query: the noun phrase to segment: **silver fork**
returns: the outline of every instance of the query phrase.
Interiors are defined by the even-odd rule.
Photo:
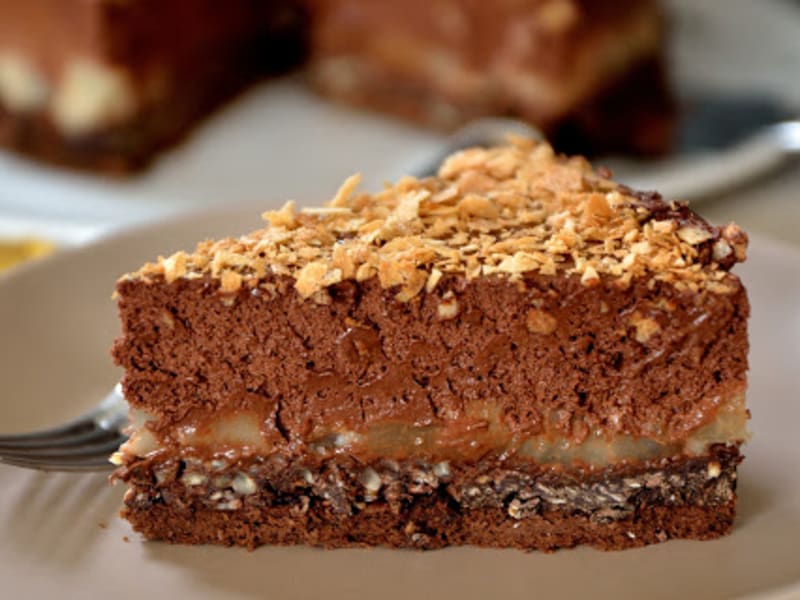
[[[59,427],[23,434],[0,436],[0,464],[42,470],[76,472],[109,470],[113,467],[108,458],[128,438],[122,431],[126,425],[128,407],[122,393],[121,387],[118,383],[109,394],[94,409],[73,421]]]

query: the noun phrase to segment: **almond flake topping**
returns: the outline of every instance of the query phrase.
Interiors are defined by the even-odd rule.
[[[245,285],[251,289],[273,276],[290,276],[300,297],[326,302],[328,287],[346,280],[364,281],[375,277],[402,302],[409,302],[422,293],[437,293],[440,281],[449,274],[460,274],[469,279],[494,275],[519,280],[530,274],[576,276],[584,286],[593,286],[607,280],[628,286],[634,278],[645,278],[651,286],[660,281],[690,291],[729,292],[727,267],[745,258],[747,237],[734,223],[720,229],[708,226],[678,203],[666,203],[653,194],[638,194],[595,172],[584,159],[557,156],[549,145],[521,138],[511,138],[506,146],[463,150],[445,159],[436,177],[418,179],[408,176],[372,195],[357,191],[360,175],[349,176],[326,206],[296,210],[293,200],[263,215],[269,226],[237,239],[202,242],[193,253],[178,253],[146,265],[128,278],[163,278],[169,283],[179,278],[209,277],[219,279],[222,290],[233,292]],[[547,321],[536,316],[535,327]]]

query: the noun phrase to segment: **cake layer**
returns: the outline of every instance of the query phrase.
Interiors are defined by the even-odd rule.
[[[704,539],[720,536],[730,529],[734,512],[738,449],[718,445],[706,457],[667,459],[638,467],[620,466],[600,472],[566,472],[510,463],[469,464],[380,461],[366,465],[343,456],[313,464],[289,462],[279,455],[235,461],[167,457],[138,462],[117,473],[132,486],[126,495],[124,515],[148,538],[183,543],[213,543],[254,547],[263,544],[308,544],[326,546],[380,545],[431,548],[460,544],[550,550],[586,543],[607,550],[655,543],[674,537]]]
[[[200,507],[187,511],[161,504],[137,506],[123,512],[136,530],[149,539],[181,544],[215,544],[253,548],[263,545],[288,545],[303,544],[328,548],[387,546],[399,548],[433,549],[461,545],[543,551],[548,552],[588,544],[602,550],[620,550],[664,542],[670,539],[711,540],[731,532],[735,514],[735,502],[715,506],[643,507],[629,520],[604,524],[595,523],[585,517],[553,510],[523,522],[509,520],[502,509],[477,509],[463,515],[453,511],[446,501],[433,499],[426,503],[422,501],[403,514],[395,514],[385,506],[375,506],[353,517],[331,518],[328,510],[317,506],[300,519],[292,506],[279,506],[265,510],[255,509],[232,514]],[[416,521],[423,524],[419,532],[413,525]]]
[[[266,426],[292,439],[310,439],[316,426],[359,431],[374,424],[397,421],[424,427],[471,420],[469,413],[488,405],[503,428],[514,434],[534,435],[552,432],[578,442],[591,433],[657,436],[672,442],[714,418],[721,404],[744,389],[747,351],[746,324],[748,309],[744,288],[731,278],[731,293],[694,295],[664,283],[653,287],[639,281],[626,291],[601,285],[586,287],[578,277],[533,276],[517,283],[492,276],[468,282],[458,276],[443,276],[435,290],[413,303],[399,304],[375,279],[359,283],[344,282],[330,288],[330,303],[300,302],[288,279],[266,279],[260,288],[224,293],[209,279],[150,282],[135,280],[120,282],[120,307],[125,333],[113,352],[126,371],[124,385],[127,401],[157,417],[156,428],[168,430],[195,411],[198,418],[227,410],[251,411],[262,417]]]
[[[311,453],[319,457],[346,454],[362,461],[384,458],[400,460],[415,457],[431,460],[479,460],[491,456],[514,456],[542,465],[606,467],[621,462],[633,464],[675,456],[703,456],[715,444],[742,444],[748,437],[746,426],[749,416],[742,393],[720,403],[714,418],[688,433],[679,441],[671,441],[652,433],[645,438],[624,434],[605,435],[599,431],[590,432],[584,439],[576,440],[551,431],[533,436],[512,433],[501,420],[496,406],[489,404],[481,411],[474,411],[463,420],[451,420],[436,425],[420,426],[397,421],[376,424],[358,431],[350,429],[330,429],[328,424],[319,423],[311,438],[289,440],[277,430],[269,416],[240,410],[214,412],[201,419],[191,415],[172,429],[154,431],[144,414],[135,415],[130,439],[111,460],[117,464],[126,464],[156,455],[186,452],[203,456],[249,453],[268,455],[274,452]]]

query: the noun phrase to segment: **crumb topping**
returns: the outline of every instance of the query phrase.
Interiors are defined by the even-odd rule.
[[[510,138],[507,145],[491,148],[473,148],[451,155],[442,165],[437,176],[423,179],[406,177],[374,194],[358,193],[359,175],[348,178],[325,207],[297,209],[293,201],[263,215],[269,226],[239,238],[201,242],[193,253],[180,252],[146,265],[128,277],[149,279],[161,276],[169,283],[181,278],[211,277],[219,280],[222,291],[235,292],[244,285],[254,287],[270,275],[289,276],[295,279],[295,289],[301,297],[324,301],[326,288],[345,280],[363,281],[377,276],[383,288],[395,290],[397,300],[406,303],[422,293],[432,293],[445,273],[459,273],[470,279],[497,275],[517,280],[530,273],[576,275],[585,286],[599,285],[604,278],[626,288],[635,277],[667,282],[687,291],[732,292],[727,269],[745,258],[747,237],[734,223],[722,228],[711,227],[680,202],[665,202],[655,193],[638,193],[611,180],[603,170],[594,171],[585,159],[557,156],[549,145],[522,138]]]

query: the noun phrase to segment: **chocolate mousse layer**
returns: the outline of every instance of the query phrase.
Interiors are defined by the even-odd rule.
[[[583,286],[579,277],[532,276],[514,283],[495,275],[467,282],[461,275],[443,276],[435,290],[414,303],[401,304],[375,280],[339,283],[329,289],[329,303],[300,302],[288,278],[266,279],[274,294],[262,288],[225,293],[210,278],[167,282],[123,281],[118,288],[124,333],[113,350],[118,363],[125,368],[124,389],[129,403],[157,417],[152,427],[167,432],[187,418],[217,417],[228,410],[257,413],[266,434],[307,441],[322,427],[360,432],[371,426],[394,422],[461,429],[491,419],[511,435],[554,435],[578,442],[593,434],[655,436],[667,442],[678,440],[714,418],[721,405],[746,386],[748,305],[743,287],[735,279],[730,293],[698,295],[679,292],[668,283],[652,287],[638,281],[623,293],[611,286]]]

